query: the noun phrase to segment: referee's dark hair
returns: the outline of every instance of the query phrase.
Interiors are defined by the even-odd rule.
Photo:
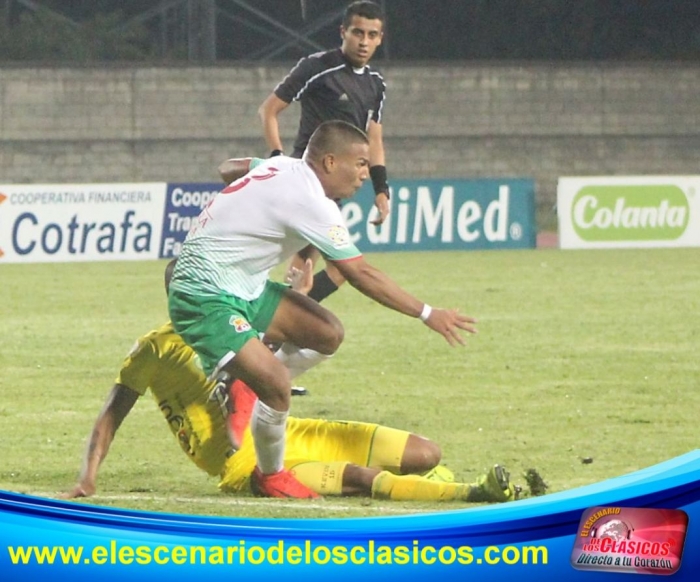
[[[348,5],[343,18],[342,26],[346,29],[350,26],[351,21],[354,16],[357,16],[365,18],[369,20],[380,20],[383,24],[385,20],[385,16],[380,6],[374,2],[363,0],[358,0]]]
[[[321,160],[326,154],[338,154],[347,150],[348,146],[355,144],[369,144],[369,140],[366,134],[361,130],[355,126],[347,122],[339,120],[334,120],[321,123],[313,133],[306,148],[305,156],[312,160]]]

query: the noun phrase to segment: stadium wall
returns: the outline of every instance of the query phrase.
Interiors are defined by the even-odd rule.
[[[700,66],[692,64],[470,64],[456,65],[383,65],[389,93],[384,130],[391,176],[405,178],[532,177],[535,181],[538,205],[546,211],[555,203],[557,178],[562,175],[669,174],[697,174],[700,161]],[[217,179],[216,166],[226,156],[265,155],[256,108],[292,63],[272,66],[219,66],[207,68],[0,68],[0,183],[207,181]],[[282,115],[282,131],[290,148],[297,121],[296,112],[289,111]]]

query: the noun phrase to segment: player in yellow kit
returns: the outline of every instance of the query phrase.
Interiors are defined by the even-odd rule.
[[[229,399],[229,385],[208,381],[196,354],[174,331],[169,323],[139,338],[126,358],[93,428],[78,483],[65,496],[69,498],[89,496],[95,493],[98,468],[106,456],[117,430],[136,402],[149,388],[160,410],[184,452],[200,469],[220,479],[219,486],[224,492],[249,492],[250,476],[255,466],[255,452],[248,422],[255,396],[240,380],[234,383]],[[293,472],[299,481],[320,495],[365,495],[377,498],[404,500],[458,500],[478,502],[499,502],[513,500],[514,492],[506,471],[498,465],[472,485],[434,480],[417,475],[434,469],[440,461],[440,449],[435,443],[418,435],[376,424],[290,418],[286,431],[285,468]],[[166,269],[166,285],[170,271]]]

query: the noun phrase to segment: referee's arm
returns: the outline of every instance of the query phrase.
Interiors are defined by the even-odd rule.
[[[271,93],[263,102],[259,108],[258,112],[262,122],[264,137],[267,145],[270,152],[279,152],[283,151],[279,128],[278,116],[280,112],[289,106],[289,103],[279,98],[275,93]]]
[[[382,131],[382,125],[372,119],[369,124],[367,133],[369,138],[370,168],[378,166],[385,167],[385,155]],[[375,204],[379,212],[378,217],[371,224],[382,224],[390,212],[388,185],[385,183],[385,191],[375,185]]]

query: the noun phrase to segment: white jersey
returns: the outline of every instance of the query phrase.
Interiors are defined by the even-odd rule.
[[[362,255],[352,242],[337,204],[326,197],[320,181],[305,161],[282,156],[278,156],[265,161],[245,176],[231,184],[214,197],[193,223],[181,250],[170,287],[189,294],[204,295],[218,295],[224,292],[248,301],[254,300],[261,295],[271,270],[310,243],[330,260],[349,260]]]

